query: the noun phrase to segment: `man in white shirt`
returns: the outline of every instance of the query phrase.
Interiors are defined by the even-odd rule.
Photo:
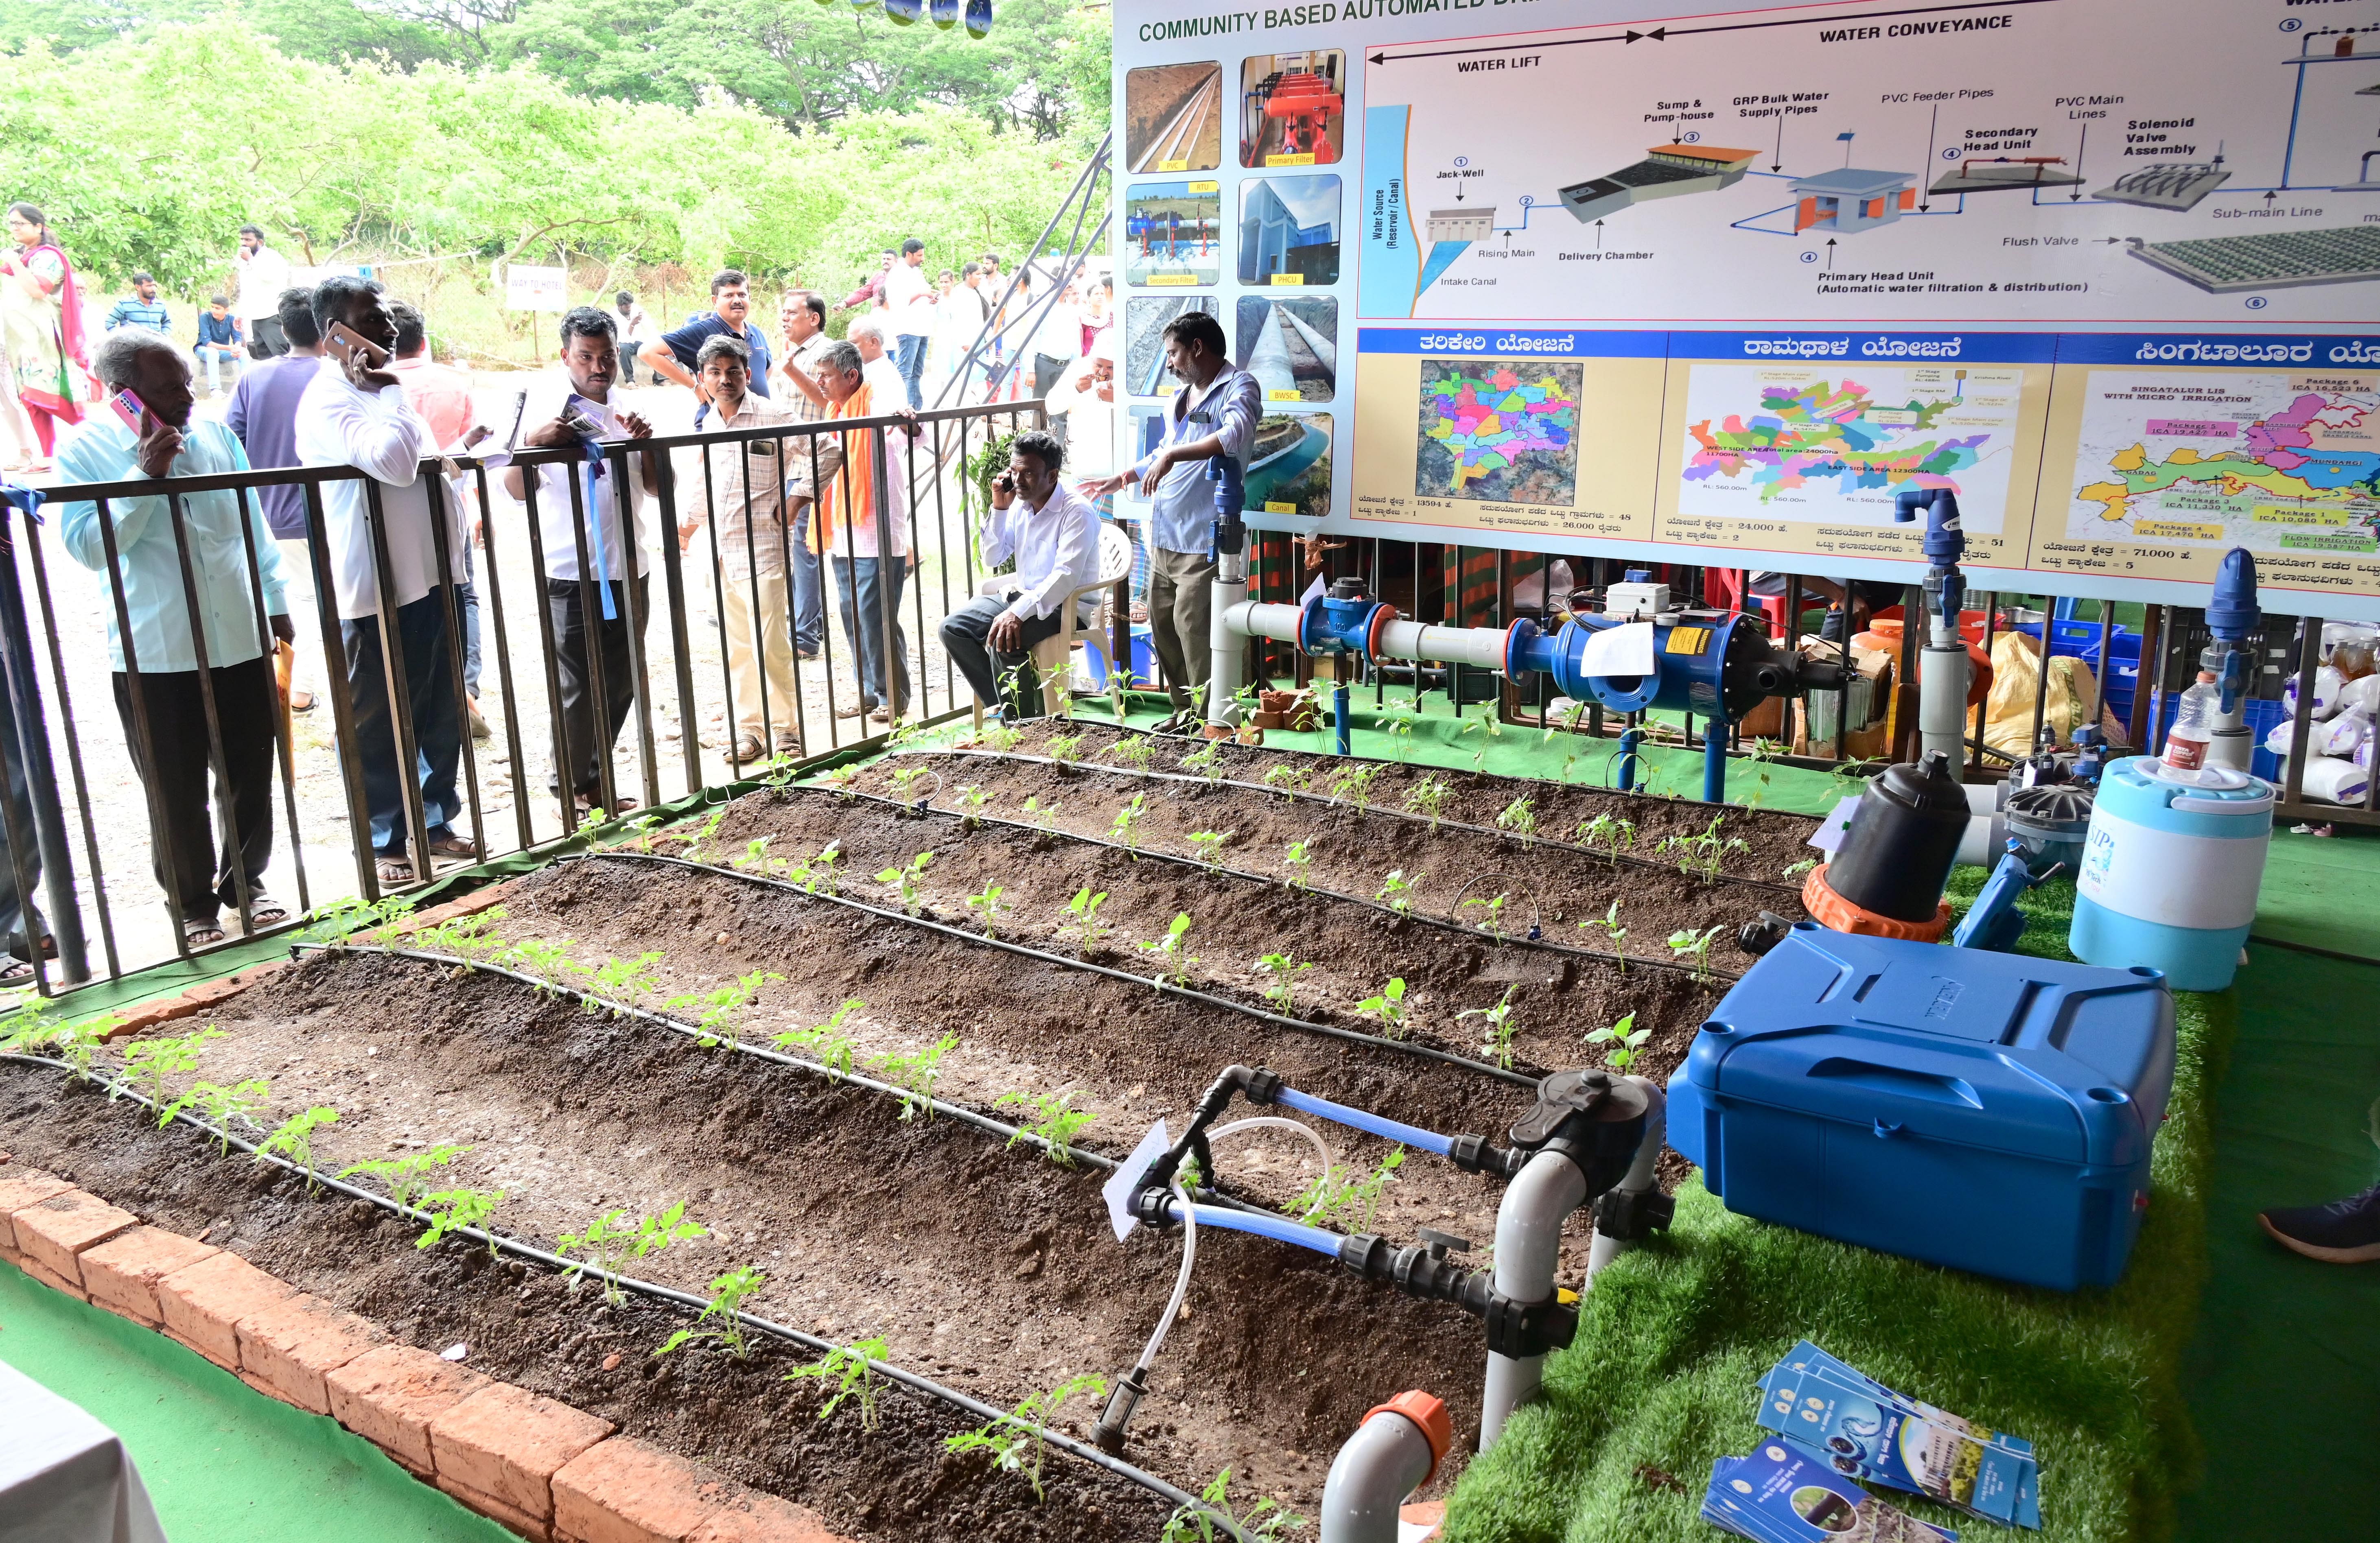
[[[822,361],[835,341],[825,332],[828,305],[823,296],[807,290],[789,292],[781,303],[781,326],[785,347],[776,362],[777,385],[771,396],[789,407],[791,421],[811,422],[830,415],[832,405],[820,378]],[[800,659],[817,659],[824,638],[825,614],[822,573],[819,557],[808,550],[806,529],[810,510],[804,504],[792,531],[792,580],[795,646]],[[798,456],[792,468],[796,475],[808,469]],[[788,492],[795,491],[793,477],[788,478]]]
[[[397,327],[377,287],[358,276],[333,275],[314,291],[313,313],[325,339],[326,357],[299,400],[294,427],[299,465],[356,467],[375,483],[384,553],[375,554],[366,480],[345,478],[322,484],[329,556],[346,650],[354,735],[380,879],[384,885],[407,884],[427,874],[429,863],[411,852],[381,619],[383,597],[400,659],[418,757],[422,813],[431,857],[475,858],[480,848],[451,825],[462,809],[455,779],[468,724],[455,685],[454,584],[461,572],[459,504],[440,477],[420,475],[420,460],[441,451],[426,420],[407,403],[397,377],[388,371]],[[393,591],[382,596],[377,565],[384,555]]]
[[[533,502],[556,661],[563,743],[555,747],[555,765],[568,767],[575,809],[592,810],[601,799],[605,767],[640,688],[630,629],[640,646],[648,615],[646,541],[653,528],[648,501],[659,492],[657,456],[650,452],[626,460],[634,474],[623,482],[611,457],[538,466]],[[610,399],[621,368],[616,329],[610,313],[584,305],[565,313],[560,325],[562,376],[533,388],[522,419],[538,425],[522,435],[521,449],[547,449],[646,440],[653,434],[650,422]],[[523,468],[514,465],[503,472],[504,489],[517,500],[529,491]],[[636,807],[615,788],[611,813]]]
[[[261,346],[265,352],[258,357],[277,357],[290,350],[277,316],[279,297],[289,286],[290,264],[285,256],[270,247],[261,227],[251,225],[240,226],[235,264],[237,283],[234,308],[253,347]]]
[[[1006,717],[1038,716],[1041,696],[1030,682],[1029,651],[1061,629],[1063,607],[1074,592],[1097,577],[1099,521],[1087,502],[1059,480],[1065,451],[1053,435],[1034,430],[1014,439],[1009,469],[993,480],[991,506],[981,531],[982,557],[992,567],[1014,556],[1016,565],[1002,597],[980,597],[949,616],[939,629],[945,650],[986,706],[999,703],[1001,675],[1018,671],[1018,701],[1008,709]]]
[[[923,270],[924,242],[912,237],[904,241],[894,263],[884,276],[884,292],[898,374],[905,388],[905,399],[912,410],[923,407],[921,382],[929,340],[934,328],[936,295]]]
[[[858,351],[863,364],[863,375],[879,410],[890,412],[906,401],[907,385],[892,353],[885,322],[880,315],[869,315],[854,320],[847,328],[846,338]]]

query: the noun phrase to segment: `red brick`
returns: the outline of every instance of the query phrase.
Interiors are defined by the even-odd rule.
[[[467,1396],[431,1419],[430,1427],[434,1466],[442,1480],[451,1479],[545,1522],[553,1516],[552,1477],[558,1470],[614,1431],[610,1422],[499,1381]]]
[[[813,1512],[775,1496],[739,1486],[731,1486],[733,1496],[689,1537],[688,1543],[846,1543]]]
[[[706,1493],[703,1476],[689,1460],[640,1441],[624,1438],[603,1441],[583,1453],[552,1476],[555,1535],[573,1543],[685,1543],[722,1505],[717,1492]]]
[[[103,1038],[114,1040],[163,1024],[191,1016],[213,1008],[286,966],[287,961],[272,961],[222,978],[193,985],[176,995],[139,1003],[123,1010]]]
[[[30,1258],[19,1258],[18,1267],[41,1284],[76,1298],[87,1300],[87,1295],[77,1284],[63,1278]]]
[[[321,1415],[331,1413],[324,1378],[366,1352],[386,1343],[387,1335],[375,1323],[313,1296],[300,1294],[266,1306],[236,1324],[242,1371],[284,1401]]]
[[[290,1286],[233,1254],[222,1252],[163,1277],[156,1285],[161,1318],[171,1336],[228,1370],[239,1370],[239,1350],[237,1325],[246,1318],[294,1294]]]
[[[70,1283],[80,1295],[81,1277],[78,1256],[83,1250],[139,1225],[139,1218],[89,1193],[77,1189],[58,1194],[16,1211],[12,1217],[19,1256]]]
[[[156,1286],[163,1277],[221,1252],[216,1247],[146,1224],[126,1232],[84,1252],[79,1258],[82,1280],[91,1302],[152,1328],[161,1327],[164,1318]]]
[[[1414,1539],[1412,1543],[1428,1543],[1439,1536],[1444,1521],[1445,1504],[1443,1500],[1402,1505],[1398,1514],[1402,1529],[1426,1528]]]
[[[513,1505],[442,1476],[432,1479],[438,1488],[468,1508],[538,1543],[545,1543],[552,1536],[547,1521],[528,1514]]]
[[[42,1171],[26,1168],[0,1177],[0,1257],[14,1264],[18,1258],[16,1236],[11,1218],[15,1211],[74,1188],[72,1183]]]
[[[491,1379],[418,1347],[390,1344],[369,1350],[325,1378],[331,1415],[350,1430],[379,1446],[402,1464],[422,1475],[434,1471],[430,1428],[432,1419],[464,1398],[491,1385]]]

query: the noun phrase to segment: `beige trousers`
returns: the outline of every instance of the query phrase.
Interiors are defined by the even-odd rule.
[[[789,619],[786,576],[764,573],[754,578],[722,579],[728,658],[737,730],[762,738],[764,748],[773,748],[763,730],[763,670],[766,676],[766,728],[778,737],[799,733],[795,704],[799,692]],[[756,587],[760,609],[759,628],[756,631],[751,608]]]

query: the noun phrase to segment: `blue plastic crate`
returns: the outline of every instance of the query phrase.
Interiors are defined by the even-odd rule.
[[[2109,642],[2113,668],[2102,669],[2099,658],[2100,627],[2096,622],[2052,620],[2050,654],[2081,659],[2100,681],[2106,705],[2119,723],[2128,723],[2139,682],[2142,637],[2119,623],[2112,628]],[[2037,638],[2041,632],[2040,623],[2027,623],[2014,628]]]
[[[2282,774],[2282,759],[2264,747],[2265,738],[2272,729],[2289,721],[2289,709],[2284,702],[2249,699],[2243,705],[2243,722],[2251,733],[2254,747],[2249,770],[2254,776],[2278,784]],[[2151,745],[2160,745],[2177,712],[2180,694],[2152,689]],[[2150,747],[2140,747],[2145,752]]]
[[[2121,1276],[2148,1199],[2152,1145],[2170,1093],[2175,1062],[2174,1005],[2159,974],[1840,933],[1803,922],[1749,971],[1717,1006],[1669,1085],[1669,1141],[1703,1170],[1706,1186],[1739,1213],[1900,1256],[2056,1289],[2112,1285]]]

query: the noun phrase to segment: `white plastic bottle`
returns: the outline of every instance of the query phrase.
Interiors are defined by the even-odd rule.
[[[2180,696],[2162,759],[2164,766],[2178,771],[2197,772],[2204,766],[2206,754],[2215,728],[2220,697],[2214,674],[2201,669],[2194,683]]]

